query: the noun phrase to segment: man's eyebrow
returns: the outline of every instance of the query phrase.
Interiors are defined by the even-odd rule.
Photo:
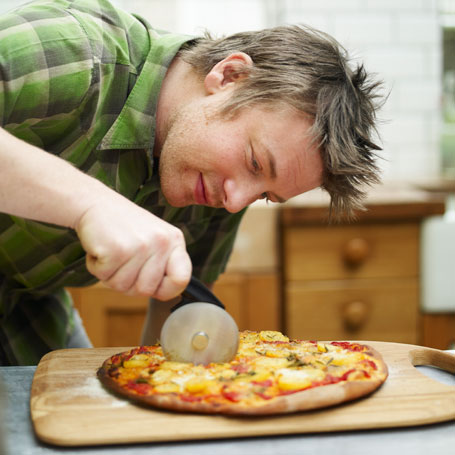
[[[276,163],[275,158],[271,152],[267,147],[264,147],[265,153],[267,159],[270,172],[270,175],[272,179],[276,179],[277,178],[276,167]],[[275,198],[277,202],[281,203],[285,203],[287,200],[273,193],[273,197]]]

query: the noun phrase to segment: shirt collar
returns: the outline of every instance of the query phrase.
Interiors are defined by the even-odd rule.
[[[159,94],[164,77],[169,66],[182,44],[194,38],[189,36],[168,33],[160,34],[153,29],[149,29],[151,46],[140,74],[119,115],[98,146],[97,150],[122,149],[152,149],[154,144],[156,120],[156,110]]]

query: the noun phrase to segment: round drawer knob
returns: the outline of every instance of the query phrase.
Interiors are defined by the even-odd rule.
[[[368,305],[364,302],[360,301],[352,301],[344,305],[342,315],[344,324],[347,329],[351,331],[357,331],[363,327],[366,322],[368,317],[369,311]]]
[[[370,246],[368,242],[363,238],[353,238],[347,242],[344,248],[343,255],[345,261],[348,265],[353,266],[360,266],[368,257],[370,253]]]

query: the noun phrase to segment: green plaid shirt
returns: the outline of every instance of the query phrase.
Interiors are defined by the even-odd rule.
[[[224,210],[197,206],[174,208],[167,204],[160,190],[156,161],[152,156],[157,98],[166,69],[180,48],[190,37],[156,31],[143,19],[113,7],[107,0],[37,0],[0,18],[0,118],[2,127],[17,137],[63,158],[156,215],[182,229],[193,264],[193,273],[205,282],[213,282],[225,268],[243,212],[233,215]],[[97,281],[85,268],[85,254],[73,230],[0,213],[0,364],[35,364],[47,351],[65,347],[72,330],[72,302],[64,287],[89,285]]]

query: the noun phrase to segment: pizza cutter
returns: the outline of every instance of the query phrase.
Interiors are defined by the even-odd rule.
[[[160,341],[165,356],[170,360],[180,362],[189,362],[197,364],[221,363],[230,361],[237,353],[239,337],[239,330],[234,320],[225,309],[224,305],[206,286],[194,277],[192,277],[186,289],[182,294],[182,300],[171,309],[171,314],[166,320],[161,330]]]

